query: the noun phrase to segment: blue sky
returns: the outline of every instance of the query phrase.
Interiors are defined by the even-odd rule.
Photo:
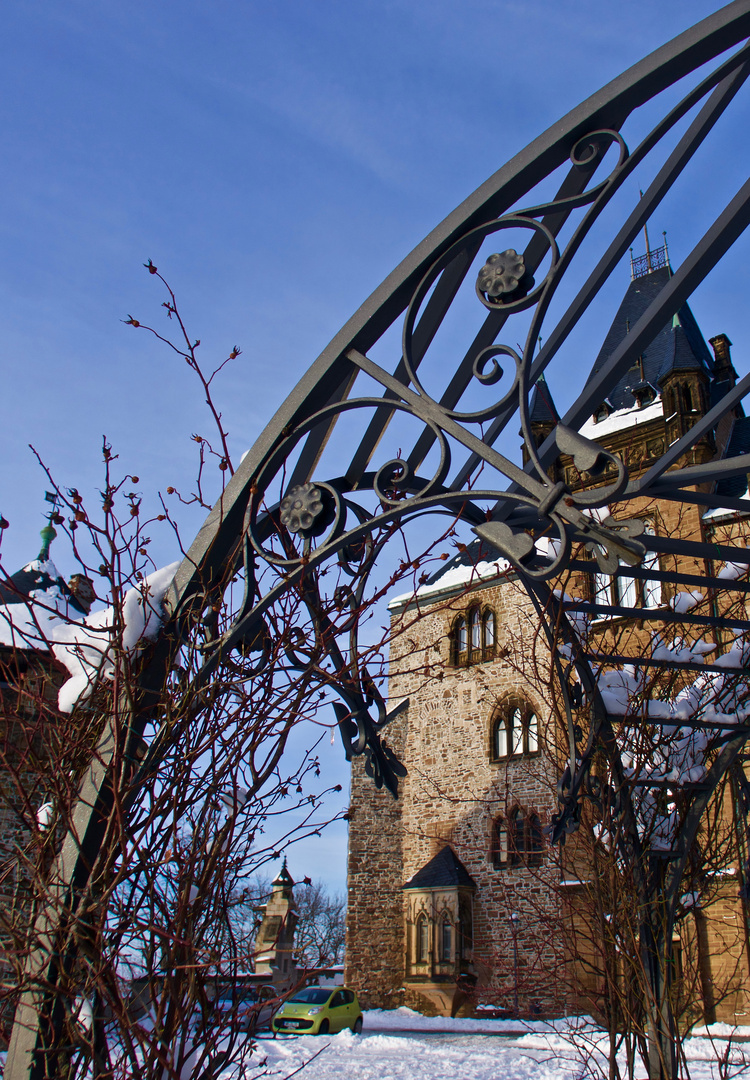
[[[89,0],[49,0],[44,5],[10,0],[4,5],[0,71],[0,119],[4,162],[0,178],[0,277],[3,392],[1,511],[10,522],[2,544],[3,563],[12,570],[36,554],[46,480],[26,446],[33,443],[61,483],[92,497],[101,483],[101,437],[106,434],[126,471],[138,474],[147,509],[167,486],[187,487],[196,467],[191,432],[210,434],[205,409],[184,365],[160,345],[121,322],[128,315],[158,324],[162,291],[141,265],[151,257],[173,285],[193,335],[200,338],[207,365],[238,344],[244,352],[218,383],[217,394],[238,457],[329,339],[404,255],[486,177],[563,114],[639,58],[715,9],[709,0],[567,0],[434,0],[430,4],[395,0],[252,2],[106,3]],[[334,884],[344,880],[341,830],[316,849]],[[156,558],[164,563],[176,557],[167,531],[153,536]],[[72,572],[61,539],[54,553],[63,572]],[[201,517],[185,514],[184,531],[188,539]],[[746,257],[736,282],[747,294]],[[679,248],[677,225],[670,221],[670,242]],[[741,150],[746,128],[733,141]]]

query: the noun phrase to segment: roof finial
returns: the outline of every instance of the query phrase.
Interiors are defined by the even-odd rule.
[[[49,513],[47,523],[40,532],[43,543],[38,556],[39,561],[47,561],[49,558],[49,552],[51,544],[57,534],[52,523],[57,514],[58,496],[56,492],[45,491],[45,501],[52,503],[52,508]]]

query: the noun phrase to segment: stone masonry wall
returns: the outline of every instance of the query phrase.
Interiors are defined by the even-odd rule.
[[[403,868],[401,846],[401,819],[403,800],[396,801],[385,789],[377,790],[372,779],[366,775],[362,757],[352,761],[348,864],[348,901],[346,935],[345,984],[355,990],[363,1007],[393,1008],[402,1003],[398,993],[403,981],[402,905]],[[388,730],[386,742],[402,758],[406,719],[399,717]]]
[[[524,699],[539,715],[541,746],[552,729],[551,711],[542,694],[549,655],[535,646],[536,624],[528,599],[514,581],[500,580],[471,593],[471,601],[491,606],[496,615],[497,639],[494,659],[460,668],[451,666],[449,634],[457,613],[468,608],[469,596],[462,595],[422,610],[418,622],[413,611],[394,614],[394,629],[403,631],[391,647],[390,705],[408,696],[411,702],[398,730],[399,753],[408,770],[396,806],[388,795],[379,794],[357,764],[353,770],[349,876],[350,909],[347,942],[347,977],[367,1000],[383,1006],[404,1003],[425,1007],[425,1001],[403,987],[404,939],[402,886],[444,846],[450,844],[478,886],[474,904],[474,970],[488,997],[507,997],[517,986],[523,1011],[555,1012],[559,1002],[554,980],[562,958],[558,946],[560,913],[550,885],[560,872],[552,856],[546,856],[542,865],[495,868],[490,857],[494,817],[518,807],[547,823],[555,806],[554,785],[556,773],[547,754],[493,763],[490,751],[493,719],[507,698]],[[514,963],[512,934],[515,927],[518,963]]]

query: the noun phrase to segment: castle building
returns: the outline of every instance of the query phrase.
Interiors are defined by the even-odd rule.
[[[375,788],[358,758],[352,766],[348,867],[349,899],[345,978],[366,1006],[392,1008],[402,1004],[451,1015],[481,999],[525,1016],[595,1011],[604,973],[576,936],[584,921],[575,914],[591,868],[573,846],[551,849],[544,832],[557,808],[557,785],[567,750],[559,748],[550,679],[549,649],[541,634],[535,609],[509,564],[477,540],[449,560],[417,593],[391,600],[392,644],[389,665],[389,709],[408,697],[409,705],[391,724],[387,741],[408,769],[397,800]],[[661,331],[580,430],[625,461],[632,477],[644,471],[736,384],[728,337],[719,334],[708,346],[687,303]],[[750,1011],[743,988],[749,974],[748,908],[735,846],[724,877],[712,883],[714,905],[704,912],[698,897],[685,921],[685,953],[695,947],[706,1018],[745,1024]],[[675,607],[674,587],[660,579],[660,557],[650,553],[639,576],[597,573],[579,581],[572,572],[563,587],[588,601],[591,639],[645,635],[637,609]],[[629,504],[627,516],[638,516],[651,534],[708,539],[746,528],[744,515],[646,499]],[[629,287],[592,367],[593,377],[671,276],[666,247],[632,263]],[[750,421],[739,406],[691,450],[685,466],[741,454],[750,447]],[[559,419],[549,388],[541,378],[530,399],[531,430],[540,445]],[[572,460],[561,455],[550,470],[573,491],[583,484]],[[747,476],[720,481],[718,494],[740,497],[747,493]],[[729,635],[719,635],[718,652],[730,647]],[[731,827],[732,806],[724,813]]]

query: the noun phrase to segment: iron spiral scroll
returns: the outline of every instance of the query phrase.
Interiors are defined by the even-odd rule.
[[[241,657],[247,679],[261,678],[271,658],[278,607],[296,614],[283,646],[283,664],[335,695],[334,710],[347,759],[362,754],[375,783],[396,795],[404,767],[387,743],[387,725],[406,703],[391,712],[363,656],[360,619],[363,603],[382,589],[375,575],[394,536],[415,522],[439,535],[463,523],[509,562],[532,596],[546,633],[562,634],[571,652],[555,660],[567,717],[570,750],[553,837],[560,839],[575,828],[583,799],[621,798],[616,781],[606,792],[591,770],[596,747],[611,740],[612,723],[597,687],[595,671],[550,583],[576,560],[590,574],[638,566],[658,545],[637,516],[596,511],[649,496],[705,506],[744,509],[740,500],[716,495],[707,482],[749,471],[750,455],[686,468],[683,455],[750,390],[749,375],[635,480],[622,459],[578,432],[614,384],[722,258],[750,222],[750,180],[720,212],[629,333],[541,442],[532,429],[530,397],[646,224],[680,178],[750,75],[750,0],[737,0],[638,63],[552,127],[483,184],[402,262],[334,338],[257,439],[204,524],[176,574],[168,599],[170,618],[163,640],[142,676],[145,703],[131,723],[130,738],[137,740],[188,628],[202,624],[201,661],[192,675],[192,694],[231,656]],[[78,822],[78,839],[58,859],[57,877],[73,899],[96,861],[103,836],[94,823],[107,815],[107,732],[80,802],[89,817]],[[45,1076],[40,1040],[49,1042],[51,1002],[32,992],[19,1006],[6,1077]],[[647,104],[683,80],[689,84],[629,144],[621,130]],[[716,777],[738,759],[749,733],[738,728],[722,745]],[[527,461],[522,467],[506,455],[503,433],[518,417]],[[551,466],[562,454],[571,460],[584,485],[550,479]],[[59,962],[55,925],[36,927],[49,967]],[[468,339],[441,346],[440,329],[458,312]],[[750,565],[747,549],[727,547],[722,556]],[[624,210],[626,192],[643,177],[643,194]],[[152,744],[148,766],[172,736],[165,730]],[[581,732],[578,714],[585,699],[591,720],[587,735]],[[552,182],[557,190],[540,199],[537,191]],[[596,245],[594,265],[581,255]]]

